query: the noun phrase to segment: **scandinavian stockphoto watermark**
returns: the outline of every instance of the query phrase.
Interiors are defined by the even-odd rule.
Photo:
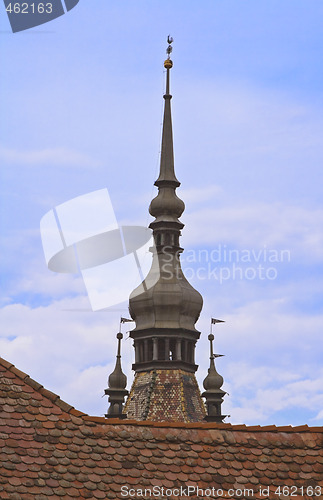
[[[181,259],[182,266],[186,279],[191,280],[195,278],[199,280],[207,280],[216,281],[221,284],[230,280],[245,280],[249,281],[258,280],[275,280],[278,276],[279,268],[279,264],[284,263],[289,263],[291,260],[291,253],[289,249],[280,249],[270,248],[266,245],[256,248],[243,249],[231,248],[226,245],[219,244],[211,249],[188,249],[180,257],[179,253],[174,256],[177,260]],[[162,268],[164,278],[171,280],[176,273],[180,276],[179,268],[172,264],[171,247],[164,247],[163,252],[165,253],[164,264]]]
[[[220,244],[210,249],[187,249],[182,255],[180,249],[176,251],[172,246],[164,246],[159,250],[163,255],[152,260],[152,255],[157,253],[151,230],[143,226],[119,225],[107,188],[79,196],[57,206],[44,215],[40,223],[41,236],[46,263],[50,270],[59,273],[81,274],[93,312],[101,310],[128,300],[130,294],[135,297],[154,286],[162,275],[163,280],[183,279],[182,267],[186,279],[192,279],[215,281],[221,284],[230,280],[275,280],[278,275],[278,264],[290,262],[290,250],[276,250],[265,245],[257,249],[235,249]]]
[[[3,0],[5,7],[13,33],[23,31],[43,24],[51,21],[63,15],[75,7],[79,2],[79,0],[23,0],[19,1]]]

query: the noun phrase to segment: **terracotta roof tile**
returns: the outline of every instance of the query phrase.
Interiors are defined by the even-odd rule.
[[[274,493],[276,486],[323,486],[323,428],[303,426],[296,427],[254,426],[206,423],[160,422],[109,419],[88,416],[62,401],[59,396],[46,389],[11,364],[0,359],[1,384],[0,401],[0,499],[39,500],[53,498],[102,498],[121,499],[121,485],[127,485],[133,488],[151,487],[155,485],[170,488],[192,484],[204,488],[216,485],[227,491],[231,488],[246,487],[253,489],[255,499],[264,500],[259,494],[259,487],[271,486],[270,500],[277,498]]]

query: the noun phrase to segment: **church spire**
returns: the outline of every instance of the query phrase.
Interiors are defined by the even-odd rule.
[[[200,334],[195,328],[195,324],[199,317],[203,302],[201,295],[190,284],[185,277],[181,268],[180,255],[183,250],[180,246],[179,239],[184,225],[179,219],[185,208],[183,201],[176,195],[176,189],[180,184],[175,175],[174,164],[172,122],[171,116],[170,73],[173,63],[170,57],[173,39],[168,36],[167,58],[164,62],[166,73],[166,92],[164,96],[164,113],[160,168],[159,176],[155,183],[158,188],[158,195],[151,201],[149,212],[155,218],[149,226],[153,231],[155,246],[153,253],[152,267],[143,283],[131,293],[129,301],[129,313],[137,325],[129,334],[134,339],[135,361],[133,368],[136,373],[134,382],[125,407],[128,417],[140,420],[201,421],[205,415],[205,409],[194,374],[198,367],[195,363],[195,346]]]

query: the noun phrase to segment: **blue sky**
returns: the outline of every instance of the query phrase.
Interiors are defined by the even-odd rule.
[[[104,312],[91,312],[82,276],[51,273],[46,267],[38,225],[43,215],[54,207],[75,197],[107,187],[120,224],[149,224],[148,210],[158,169],[164,84],[163,61],[169,32],[174,38],[172,81],[175,158],[176,173],[183,186],[177,192],[186,204],[183,220],[184,266],[204,298],[204,306],[198,326],[202,333],[197,349],[198,375],[200,386],[207,369],[209,317],[214,316],[227,320],[216,332],[216,349],[227,356],[220,359],[218,369],[224,377],[228,395],[223,409],[233,423],[264,424],[323,425],[322,308],[322,245],[323,75],[321,67],[323,36],[321,25],[323,5],[314,0],[223,1],[183,2],[81,0],[67,15],[34,29],[12,35],[4,9],[0,5],[1,81],[0,94],[1,130],[1,271],[3,278],[1,309],[1,355],[82,411],[103,415],[108,401],[101,396],[114,363],[115,340],[120,314],[127,314],[127,302]],[[274,266],[276,279],[248,278],[260,263],[267,270]],[[130,340],[124,341],[124,366],[130,386],[132,348]],[[264,251],[289,252],[290,258],[269,262]],[[234,261],[224,262],[224,250],[236,250]],[[223,261],[211,262],[212,251],[219,249]],[[229,278],[219,282],[219,269],[228,268]],[[246,250],[251,256],[249,262],[236,262]],[[233,273],[233,264],[242,269],[242,279]],[[194,263],[185,261],[194,254]]]

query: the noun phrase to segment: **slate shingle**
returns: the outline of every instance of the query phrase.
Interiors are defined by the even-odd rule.
[[[59,396],[47,390],[11,364],[0,358],[0,470],[0,499],[40,500],[50,498],[109,498],[116,499],[127,498],[121,494],[121,486],[142,490],[157,487],[173,490],[190,485],[204,489],[223,488],[223,495],[207,495],[208,498],[228,498],[229,489],[252,489],[254,499],[264,500],[259,488],[270,488],[269,499],[279,498],[279,487],[298,487],[297,496],[280,494],[280,498],[320,498],[311,494],[311,489],[320,486],[323,494],[323,428],[303,426],[298,427],[252,426],[206,423],[160,422],[108,419],[88,416],[60,400]],[[188,498],[183,496],[169,494],[159,498]],[[247,498],[239,492],[230,498]],[[197,493],[189,498],[204,498]]]

